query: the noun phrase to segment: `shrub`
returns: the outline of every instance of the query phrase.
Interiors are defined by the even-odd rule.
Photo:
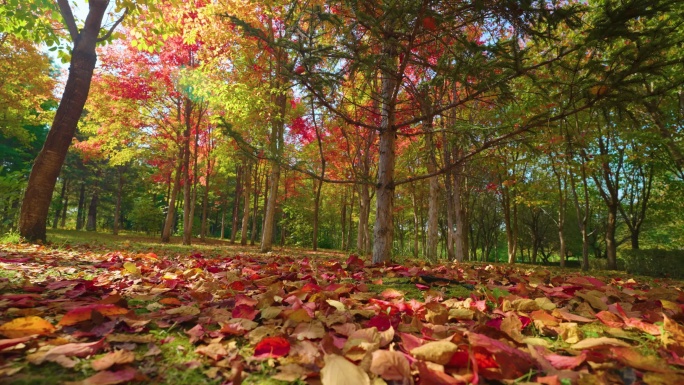
[[[621,250],[620,255],[625,264],[625,269],[628,273],[658,277],[684,278],[684,250],[667,250],[657,249],[635,250]]]

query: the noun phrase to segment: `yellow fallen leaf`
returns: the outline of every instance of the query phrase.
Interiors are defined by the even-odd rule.
[[[124,268],[128,273],[133,274],[140,274],[140,270],[138,268],[135,263],[131,262],[125,262],[123,265]]]
[[[324,357],[325,364],[320,373],[322,385],[371,385],[368,374],[359,367],[341,356],[333,354]]]
[[[25,317],[17,318],[0,326],[0,334],[10,338],[19,338],[36,334],[45,335],[53,333],[56,329],[51,323],[38,316]]]
[[[447,364],[458,349],[457,345],[451,342],[441,340],[443,341],[437,341],[429,342],[423,345],[413,349],[410,352],[412,356],[418,359],[432,362],[443,365]]]

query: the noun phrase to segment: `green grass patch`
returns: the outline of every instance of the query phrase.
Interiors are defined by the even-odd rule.
[[[377,284],[368,284],[369,291],[379,294],[385,290],[391,288],[404,293],[406,300],[414,299],[422,301],[424,300],[425,291],[418,288],[415,283],[411,282],[408,277],[390,277],[386,278],[383,278],[383,283],[379,285]],[[450,284],[446,285],[432,285],[431,289],[442,293],[444,298],[444,299],[453,298],[463,299],[469,297],[472,292],[472,290],[458,284]]]

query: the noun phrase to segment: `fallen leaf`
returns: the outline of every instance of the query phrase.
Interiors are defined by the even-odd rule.
[[[378,350],[372,353],[372,359],[370,368],[370,372],[379,376],[386,380],[392,380],[401,381],[404,383],[412,382],[411,370],[409,362],[405,355],[396,351]]]
[[[284,356],[288,354],[290,350],[290,344],[288,340],[282,337],[276,336],[274,337],[266,337],[256,344],[255,348],[254,357],[261,358],[275,358]]]
[[[92,319],[92,312],[95,311],[105,316],[114,316],[123,315],[128,313],[128,309],[122,308],[112,304],[95,304],[76,308],[75,308],[66,313],[59,322],[58,325],[63,326],[69,326],[74,325],[80,322],[86,321]]]
[[[325,363],[321,371],[321,381],[322,385],[370,385],[371,383],[368,374],[360,368],[341,356],[333,354],[324,356]]]
[[[135,358],[135,354],[133,352],[125,350],[118,350],[111,352],[106,354],[106,355],[91,362],[91,366],[92,366],[94,370],[99,371],[105,370],[109,368],[114,365],[122,364],[126,364],[134,362]]]
[[[600,337],[596,338],[588,338],[581,341],[570,346],[571,349],[580,350],[589,349],[593,349],[609,347],[629,347],[630,345],[620,340],[614,338],[604,337]]]
[[[447,364],[458,349],[457,345],[451,342],[442,340],[438,341],[429,342],[423,345],[410,350],[410,354],[417,359],[428,361],[443,365]]]
[[[135,379],[138,372],[133,368],[129,367],[118,371],[103,371],[96,374],[81,381],[73,382],[66,382],[65,385],[113,385],[131,381]]]
[[[56,329],[51,323],[38,316],[30,316],[28,317],[17,318],[0,326],[0,334],[10,338],[20,338],[36,334],[41,335],[48,335],[53,333]]]

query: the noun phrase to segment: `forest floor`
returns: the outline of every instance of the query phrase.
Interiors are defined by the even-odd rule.
[[[177,241],[162,246],[156,238],[129,234],[117,236],[69,231],[50,231],[48,245],[0,243],[0,383],[5,384],[280,384],[368,385],[391,384],[535,383],[546,384],[684,384],[684,298],[681,281],[626,276],[619,272],[584,272],[534,266],[444,262],[434,265],[405,259],[399,264],[372,266],[363,259],[338,252],[286,248],[259,255],[255,246],[239,246],[215,239],[185,247]]]

